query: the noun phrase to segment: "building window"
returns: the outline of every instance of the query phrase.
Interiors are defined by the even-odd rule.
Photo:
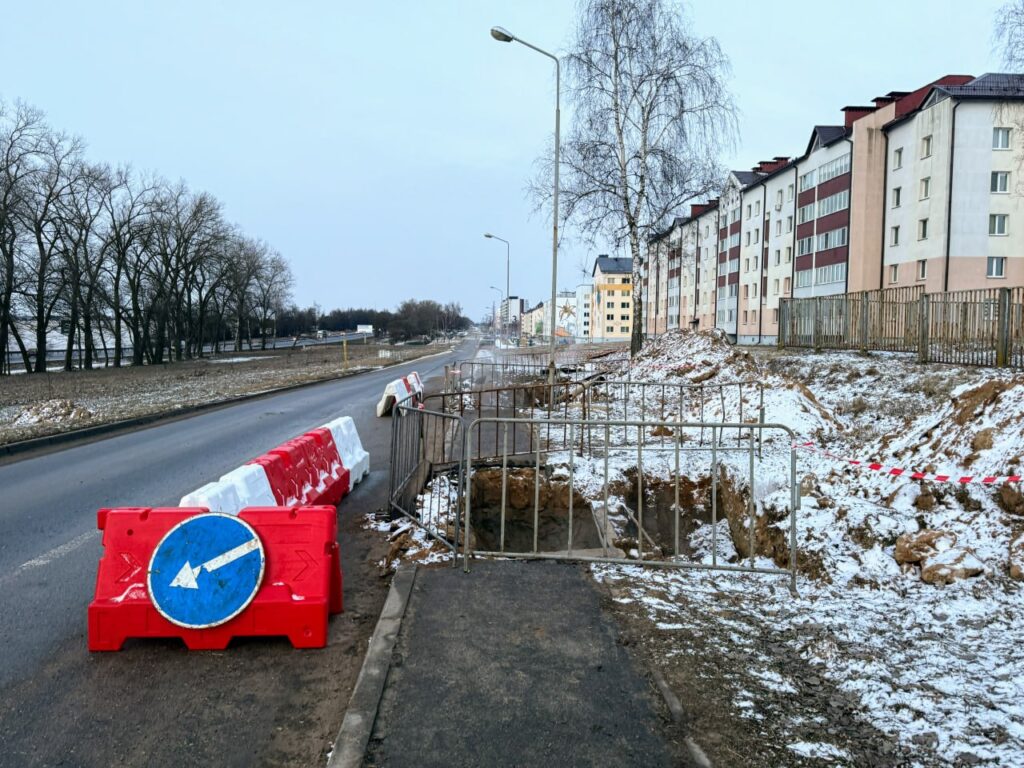
[[[749,258],[748,258],[744,260],[744,271],[745,273],[750,271],[750,262]]]
[[[917,261],[917,280],[925,280],[927,275],[927,260],[922,259]]]
[[[785,251],[786,256],[785,259],[785,263],[790,263],[792,259],[792,246],[786,246]]]
[[[755,205],[755,216],[759,216],[761,212],[761,202],[756,200]]]
[[[1003,236],[1007,235],[1008,221],[1008,215],[1004,214],[991,214],[989,217],[989,232],[990,236]]]
[[[890,266],[890,283],[894,284],[898,282],[898,269],[899,265],[895,264]]]
[[[898,226],[893,226],[890,230],[890,246],[899,246],[900,227]]]
[[[776,220],[775,225],[775,235],[777,236],[781,235],[782,231],[782,223],[781,218],[780,220]]]
[[[829,249],[844,246],[848,244],[848,228],[842,227],[817,235],[817,246],[816,250],[820,252]]]
[[[811,202],[810,204],[800,207],[798,211],[798,224],[803,224],[813,220],[815,218],[816,204]]]
[[[745,325],[748,321],[748,314],[746,310],[744,310],[743,313],[742,317],[742,321]]]
[[[920,186],[920,199],[923,200],[930,198],[930,176],[925,178],[921,179]]]
[[[850,154],[846,154],[819,167],[817,172],[818,176],[818,183],[820,184],[849,172],[850,168]]]
[[[839,283],[843,282],[846,277],[846,263],[838,263],[836,264],[815,268],[815,285],[823,285]]]
[[[901,187],[894,187],[892,190],[892,207],[896,208],[900,207],[901,203]]]
[[[818,218],[849,208],[849,189],[822,199],[818,203],[817,214]]]
[[[995,171],[991,173],[991,192],[996,193],[1008,193],[1009,181],[1009,172]]]
[[[788,278],[784,278],[784,282],[783,293],[788,295],[790,292],[790,278],[786,277]]]
[[[751,206],[749,203],[746,207],[746,218],[750,219],[752,211]]]
[[[606,333],[613,333],[614,331],[614,327],[612,326],[606,326]]]
[[[758,295],[758,284],[754,282],[751,286],[751,298],[755,298],[756,299]]]
[[[760,232],[759,228],[755,228],[753,237],[753,241],[755,244],[759,242],[759,232]]]
[[[923,240],[927,239],[928,235],[928,218],[918,220],[918,239]]]
[[[627,333],[630,331],[629,330],[628,326],[621,326],[620,328],[620,332],[623,333]]]
[[[775,259],[774,264],[777,266],[781,264],[781,250],[776,248],[775,253]]]
[[[815,171],[812,170],[799,177],[799,190],[802,192],[815,186]]]
[[[749,286],[744,284],[743,289],[743,298],[745,299],[749,298]]]
[[[814,236],[804,238],[798,241],[798,246],[797,250],[798,256],[808,255],[814,251]]]
[[[1010,147],[1010,133],[1011,129],[1007,127],[997,127],[993,129],[992,148],[998,150],[1008,150]]]
[[[614,314],[606,314],[606,320],[612,321],[613,319],[614,321]]]
[[[800,270],[796,272],[796,287],[799,288],[809,287],[812,283],[812,269],[806,269],[804,270]]]
[[[779,309],[775,308],[777,309],[773,309],[773,323],[777,324],[779,320]]]
[[[987,272],[986,276],[989,278],[1001,278],[1005,277],[1005,257],[987,257]]]
[[[783,200],[783,193],[782,189],[778,189],[776,197],[776,207],[777,209],[782,206]]]
[[[629,304],[628,302],[620,302],[620,308],[624,309],[628,309],[630,305]]]
[[[749,246],[751,241],[751,234],[748,230],[745,234],[745,245]]]
[[[773,295],[777,295],[779,291],[779,279],[775,278],[773,282]]]
[[[932,137],[930,134],[929,136],[923,137],[921,143],[921,158],[929,158],[932,154]]]
[[[787,233],[793,231],[793,217],[788,215],[787,220],[787,224],[786,229]]]
[[[789,183],[787,190],[787,200],[793,200],[794,196],[794,185]]]
[[[896,148],[893,153],[893,168],[898,169],[902,168],[903,150],[902,148]]]

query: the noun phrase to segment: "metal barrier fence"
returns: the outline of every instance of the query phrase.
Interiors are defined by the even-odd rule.
[[[579,432],[576,442],[570,441],[566,421],[574,419],[612,423],[616,421],[677,421],[751,423],[765,423],[764,388],[760,381],[743,381],[715,384],[678,384],[666,382],[593,381],[517,384],[476,388],[469,391],[449,391],[424,397],[425,407],[437,413],[454,414],[467,421],[473,421],[475,432],[474,449],[468,455],[473,461],[498,456],[501,442],[496,431],[485,429],[486,419],[517,417],[537,423],[528,429],[512,425],[513,446],[524,446],[528,453],[538,446],[540,450],[565,450],[571,446],[580,452],[592,448],[590,432]],[[668,434],[641,435],[645,444],[665,443]],[[710,433],[700,429],[694,437],[699,445],[705,445]],[[734,439],[741,439],[738,429]],[[759,456],[762,442],[758,439]]]
[[[476,418],[466,431],[464,513],[464,567],[468,572],[471,558],[492,556],[594,562],[789,575],[791,590],[796,591],[796,512],[799,508],[799,489],[796,483],[795,435],[785,425],[733,422],[662,421],[505,418]],[[788,556],[788,568],[757,565],[755,559],[757,446],[762,443],[765,430],[780,432],[788,448],[789,505],[775,521],[788,517],[788,541],[783,544]],[[689,457],[683,466],[681,456],[707,455],[710,497],[711,547],[711,563],[682,559],[681,532],[685,501],[695,507],[693,477],[700,477]],[[744,542],[747,553],[736,563],[720,561],[719,530],[720,494],[725,481],[722,457],[740,452],[746,465],[745,521],[735,515],[723,518],[741,532],[739,542],[732,533],[738,554]],[[635,467],[635,507],[628,506],[629,498],[614,504],[618,522],[635,531],[635,550],[624,551],[614,544],[617,533],[612,521],[612,487],[622,482],[624,464]],[[564,455],[553,455],[554,445],[543,452],[539,439],[525,447],[508,438],[517,426],[532,432],[556,427],[567,431]],[[645,520],[645,485],[656,482],[663,491],[665,481],[671,484],[668,525],[664,509],[657,510],[655,525]],[[474,458],[473,435],[490,431],[499,436],[501,450],[487,470]],[[477,482],[487,472],[499,472],[500,491]],[[722,440],[726,432],[747,433],[741,446]],[[589,496],[578,491],[577,477],[580,470],[587,472]],[[693,447],[693,433],[710,431],[709,444]],[[670,441],[653,444],[643,438],[651,432],[673,437]],[[578,436],[590,448],[585,457],[575,455]],[[662,471],[648,479],[643,468],[650,462]],[[595,475],[593,458],[600,459]],[[547,547],[541,546],[542,527]],[[492,505],[483,513],[488,499]]]
[[[863,352],[876,351],[915,352],[919,361],[1020,368],[1024,366],[1024,287],[984,289],[925,294],[922,287],[908,287],[811,298],[783,299],[780,305],[779,347],[806,347],[818,349],[855,349]]]
[[[463,490],[464,422],[460,416],[425,409],[411,397],[395,404],[392,410],[392,431],[389,506],[391,513],[400,515],[422,528],[431,537],[455,553],[459,536],[461,495]],[[432,486],[434,493],[423,495],[422,490]]]

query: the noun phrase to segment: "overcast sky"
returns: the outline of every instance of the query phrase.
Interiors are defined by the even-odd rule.
[[[487,31],[495,23],[552,52],[563,52],[570,42],[575,4],[567,0],[330,2],[189,1],[5,2],[0,30],[0,97],[25,100],[45,110],[54,126],[83,136],[92,160],[130,164],[214,193],[224,204],[227,216],[248,233],[266,239],[292,262],[296,302],[389,308],[406,298],[458,300],[470,316],[479,317],[505,282],[505,246],[481,235],[490,230],[512,242],[512,292],[536,302],[550,291],[550,225],[525,198],[524,189],[534,159],[553,129],[554,77],[550,61],[521,46],[493,42]],[[732,61],[732,88],[741,110],[741,144],[728,163],[744,170],[764,158],[802,153],[813,124],[841,123],[841,108],[893,90],[911,90],[948,73],[979,75],[999,68],[990,41],[996,1],[980,0],[970,6],[942,0],[864,0],[850,5],[813,2],[759,3],[706,0],[688,7],[696,34],[717,37]],[[580,262],[599,252],[571,239],[561,249],[559,286],[569,288],[580,281]]]

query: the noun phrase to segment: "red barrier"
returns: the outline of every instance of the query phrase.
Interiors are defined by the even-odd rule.
[[[91,651],[118,651],[127,638],[180,637],[190,650],[224,649],[232,638],[246,636],[286,636],[296,649],[326,646],[328,614],[342,611],[342,578],[337,537],[336,510],[332,507],[271,508],[246,508],[237,515],[255,530],[266,554],[265,570],[257,595],[245,609],[224,624],[206,629],[189,629],[174,624],[159,613],[148,595],[147,572],[154,548],[175,525],[207,510],[180,508],[123,508],[98,511],[98,526],[103,532],[104,553],[99,564],[94,599],[88,608],[88,644]]]
[[[351,491],[350,470],[344,467],[341,457],[330,430],[326,428],[318,428],[305,434],[312,439],[316,447],[315,452],[316,465],[321,475],[324,488],[322,499],[315,503],[322,504],[337,504]]]
[[[336,504],[350,491],[350,473],[342,464],[339,453],[329,429],[321,428],[288,441],[249,462],[263,467],[275,498],[279,504],[286,506],[297,504],[313,505]]]

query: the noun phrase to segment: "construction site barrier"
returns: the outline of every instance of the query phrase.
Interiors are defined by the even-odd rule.
[[[408,375],[388,383],[385,388],[383,395],[376,408],[376,413],[379,418],[389,414],[396,402],[402,402],[412,398],[417,400],[421,399],[424,391],[422,381],[417,372],[413,372]]]
[[[232,515],[247,507],[337,504],[369,473],[369,455],[363,448],[353,420],[349,417],[340,417],[318,428],[292,439],[184,496],[179,503],[179,507],[199,507]]]
[[[342,578],[337,540],[337,515],[331,506],[287,508],[270,507],[242,509],[236,517],[194,508],[127,508],[99,510],[98,527],[103,531],[104,552],[99,564],[94,598],[88,609],[88,646],[90,651],[116,651],[130,638],[181,638],[190,650],[223,650],[233,638],[247,636],[284,636],[297,648],[325,647],[329,614],[342,611]],[[236,521],[244,529],[243,542],[223,551],[211,550],[211,538],[198,535],[173,537],[186,524],[218,524],[218,520]],[[219,600],[236,598],[230,590],[249,588],[252,593],[230,616],[218,617]],[[203,618],[183,620],[155,595],[169,595]],[[230,569],[248,565],[242,576]]]

